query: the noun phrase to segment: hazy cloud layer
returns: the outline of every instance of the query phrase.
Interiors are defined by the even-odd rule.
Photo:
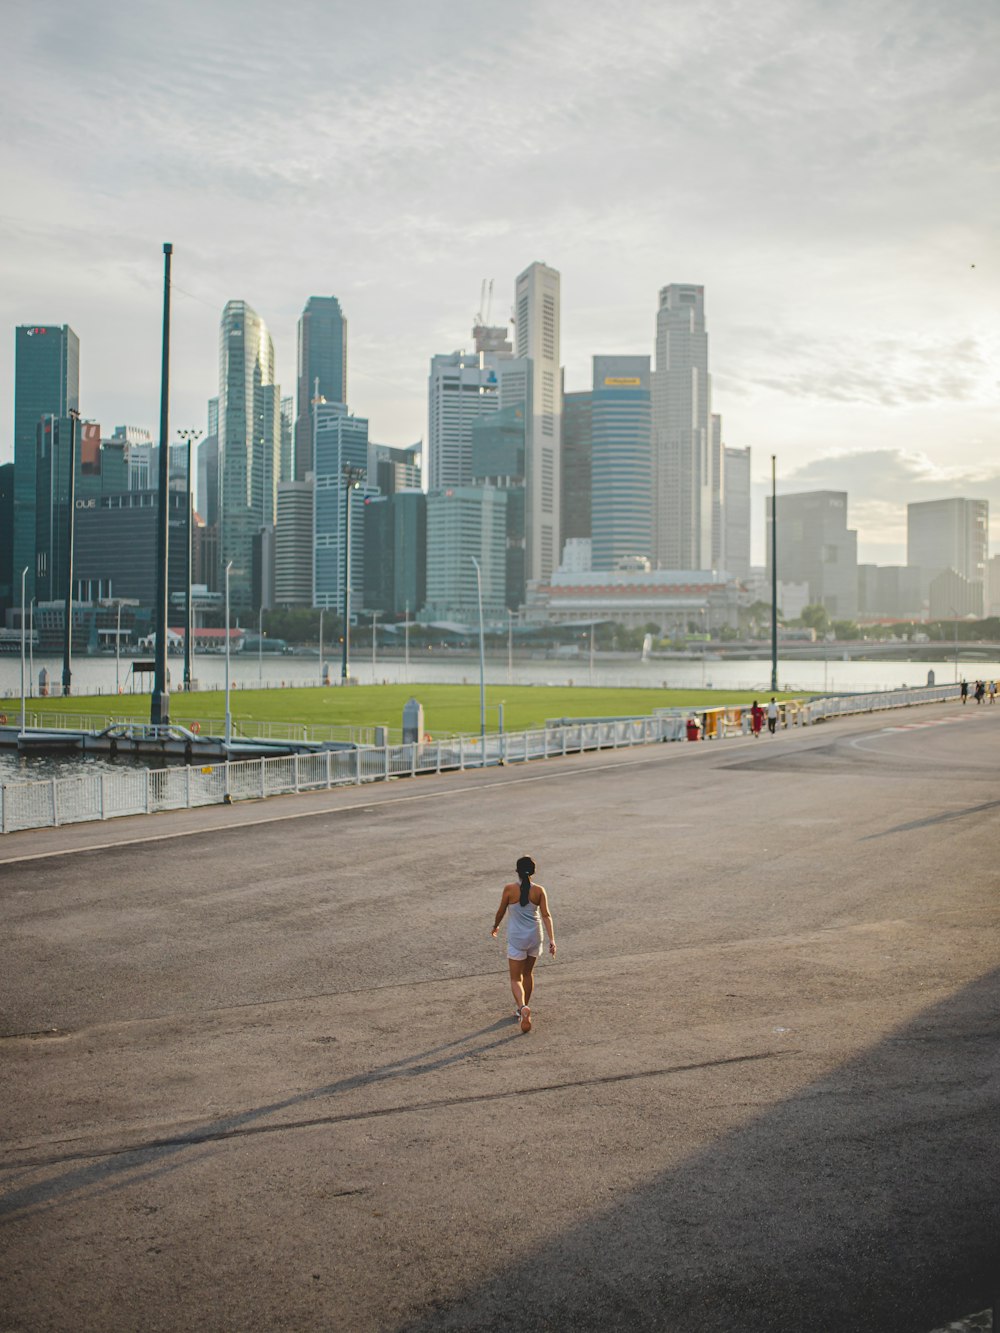
[[[657,288],[673,280],[706,284],[715,390],[728,444],[752,447],[758,477],[776,451],[782,475],[839,452],[852,498],[866,482],[859,455],[874,449],[969,469],[998,445],[997,251],[999,121],[996,70],[1000,15],[991,0],[969,0],[950,10],[928,0],[795,0],[601,3],[513,0],[500,11],[429,0],[426,4],[228,0],[213,4],[57,0],[5,13],[0,82],[5,132],[0,143],[0,459],[10,455],[13,325],[32,320],[72,323],[82,338],[83,410],[107,424],[158,420],[161,241],[175,243],[174,422],[199,424],[217,382],[217,322],[226,299],[248,299],[271,326],[284,390],[294,387],[295,321],[308,294],[336,292],[350,319],[350,398],[378,438],[408,442],[425,431],[427,359],[467,342],[483,276],[496,278],[495,316],[508,315],[516,272],[539,258],[563,272],[563,352],[570,389],[588,384],[593,353],[651,351]]]

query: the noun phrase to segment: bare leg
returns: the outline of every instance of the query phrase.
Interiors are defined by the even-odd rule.
[[[508,959],[511,989],[516,1007],[520,1009],[525,1002],[525,991],[522,976],[523,960]]]
[[[537,959],[529,955],[522,965],[523,988],[524,992],[524,1003],[529,1004],[533,990],[533,970]]]

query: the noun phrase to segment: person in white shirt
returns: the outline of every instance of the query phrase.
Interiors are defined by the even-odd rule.
[[[779,715],[779,708],[773,696],[767,706],[766,712],[769,734],[775,734]]]

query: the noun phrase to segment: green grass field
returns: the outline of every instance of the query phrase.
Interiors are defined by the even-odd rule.
[[[427,685],[415,684],[342,687],[307,687],[278,690],[235,690],[231,695],[232,718],[244,733],[253,722],[287,722],[362,726],[385,725],[396,731],[401,727],[403,705],[413,695],[424,705],[425,730],[435,737],[480,731],[479,685]],[[547,719],[565,717],[606,717],[649,714],[654,708],[695,708],[735,704],[750,706],[752,696],[722,691],[533,686],[488,686],[486,690],[486,725],[489,732],[498,730],[498,704],[503,704],[505,732],[541,727]],[[89,696],[30,700],[30,710],[43,716],[48,712],[86,714],[93,717],[149,719],[149,696],[125,695],[115,698]],[[224,691],[191,694],[172,693],[170,701],[171,720],[182,723],[197,719],[206,731],[217,731],[225,711]],[[777,694],[779,699],[800,697],[794,694]]]

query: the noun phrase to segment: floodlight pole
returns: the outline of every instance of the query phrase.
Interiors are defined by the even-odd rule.
[[[168,583],[169,507],[169,375],[170,293],[172,244],[164,242],[164,282],[161,366],[161,402],[160,406],[158,510],[157,519],[157,570],[155,616],[155,649],[154,682],[151,704],[151,724],[169,725],[169,693],[167,685]]]
[[[486,767],[486,732],[485,709],[484,635],[481,570],[480,564],[477,558],[472,555],[471,559],[476,571],[479,631],[480,682],[481,766]]]
[[[776,457],[771,455],[772,470],[771,541],[772,589],[771,662],[771,677],[770,688],[772,693],[776,693],[778,689],[777,642],[777,524],[776,501]]]

